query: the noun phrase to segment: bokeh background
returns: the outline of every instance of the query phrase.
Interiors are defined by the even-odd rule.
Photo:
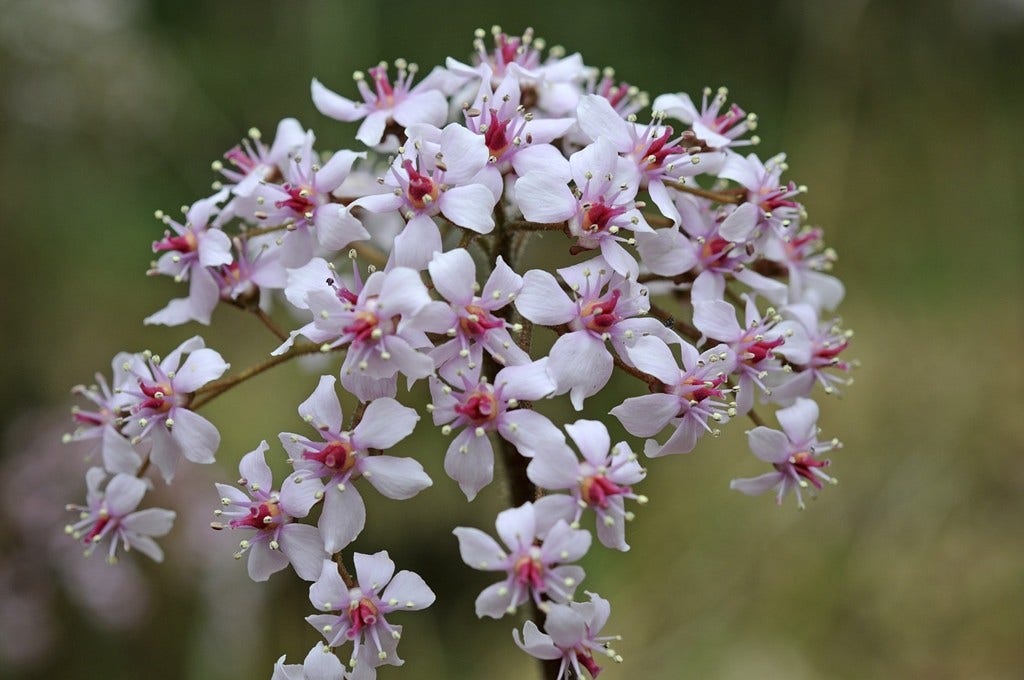
[[[810,186],[806,206],[840,256],[837,271],[848,287],[843,320],[857,332],[850,354],[862,360],[856,383],[841,398],[823,399],[823,432],[845,441],[831,468],[841,481],[804,512],[728,491],[729,478],[758,473],[738,422],[690,455],[655,461],[641,490],[652,498],[630,530],[631,553],[591,552],[586,586],[610,597],[625,666],[607,668],[603,678],[1020,678],[1024,672],[1024,431],[1022,383],[1024,121],[1024,3],[1018,0],[700,2],[520,1],[515,3],[293,2],[200,2],[196,0],[0,0],[0,334],[0,433],[0,676],[7,678],[266,678],[278,653],[298,662],[317,636],[300,618],[311,611],[303,584],[282,574],[257,587],[231,557],[237,538],[204,529],[215,503],[213,479],[233,479],[238,456],[279,431],[302,427],[293,409],[315,386],[315,375],[291,365],[261,377],[210,406],[224,437],[220,469],[192,469],[154,499],[180,511],[165,563],[83,561],[62,531],[65,503],[83,497],[81,456],[58,443],[67,428],[68,386],[109,370],[109,358],[122,349],[163,351],[199,331],[237,367],[252,363],[270,346],[262,328],[233,309],[218,310],[212,328],[143,328],[140,320],[177,293],[172,283],[143,276],[159,226],[150,215],[207,195],[211,162],[255,125],[269,131],[287,114],[316,129],[325,149],[350,144],[352,129],[317,115],[308,98],[310,77],[347,92],[353,70],[402,55],[428,69],[448,55],[467,58],[473,29],[499,23],[514,33],[526,27],[655,94],[727,84],[735,101],[760,115],[761,154],[787,151],[793,179]],[[511,643],[511,622],[476,621],[471,601],[490,578],[463,567],[450,528],[458,524],[489,528],[504,496],[492,486],[470,507],[440,469],[444,443],[423,423],[405,450],[421,458],[436,481],[434,488],[401,505],[367,495],[371,520],[355,548],[366,553],[387,547],[400,566],[421,572],[440,596],[429,612],[403,617],[405,669],[384,668],[382,678],[534,678],[535,668]],[[613,392],[589,401],[584,415],[598,417],[623,397]]]

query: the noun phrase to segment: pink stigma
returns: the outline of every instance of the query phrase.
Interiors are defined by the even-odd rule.
[[[537,557],[525,556],[515,563],[514,571],[516,580],[520,583],[528,586],[536,590],[540,590],[543,586],[544,581],[543,576],[544,567]]]
[[[593,506],[597,506],[601,508],[607,508],[608,504],[608,497],[630,493],[631,489],[628,487],[623,487],[612,482],[602,475],[596,475],[594,476],[585,478],[581,485],[581,496],[584,501]]]
[[[497,400],[493,394],[485,391],[479,391],[472,394],[467,400],[460,404],[455,405],[454,409],[458,413],[466,416],[476,423],[480,423],[493,420],[498,414]]]
[[[250,515],[244,518],[231,520],[230,525],[232,528],[249,527],[259,530],[265,529],[274,526],[279,523],[281,512],[277,504],[270,502],[264,502],[258,505],[250,506]]]
[[[308,188],[286,184],[282,188],[289,194],[289,198],[284,200],[275,202],[276,208],[287,208],[304,217],[312,213],[316,209],[316,204],[309,198],[311,193]]]
[[[351,625],[345,635],[350,639],[354,639],[360,634],[363,628],[372,627],[376,622],[378,613],[378,609],[369,599],[364,597],[350,607],[348,613]]]
[[[419,172],[413,165],[411,160],[407,159],[401,164],[408,174],[409,180],[407,191],[410,202],[416,207],[420,209],[424,208],[427,203],[431,202],[437,198],[438,190],[432,179],[428,176]]]

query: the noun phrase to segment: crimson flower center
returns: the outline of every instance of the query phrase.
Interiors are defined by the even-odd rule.
[[[536,590],[540,589],[543,585],[544,567],[538,556],[528,555],[519,559],[514,566],[514,571],[515,577],[519,583],[529,586]]]
[[[356,463],[356,456],[350,443],[341,441],[332,441],[318,451],[307,451],[303,453],[303,458],[307,460],[313,460],[338,473],[348,472]]]
[[[473,393],[462,403],[455,406],[456,412],[466,416],[476,423],[482,423],[491,421],[495,419],[499,413],[497,399],[493,393],[486,391],[478,391]]]
[[[250,507],[250,515],[244,518],[232,520],[229,525],[233,528],[244,527],[251,527],[258,530],[265,529],[280,523],[281,511],[277,503],[270,501],[267,501]]]
[[[379,612],[375,604],[369,599],[364,597],[350,606],[348,614],[351,625],[346,635],[352,640],[359,635],[363,628],[367,627],[371,627],[376,623]]]
[[[620,486],[609,480],[603,475],[594,475],[584,479],[580,487],[582,499],[591,506],[597,506],[603,508],[607,508],[608,504],[608,498],[611,496],[624,494],[629,492],[630,488]]]

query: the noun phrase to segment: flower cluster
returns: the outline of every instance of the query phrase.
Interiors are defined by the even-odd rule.
[[[452,59],[420,79],[417,66],[402,60],[356,72],[354,89],[312,80],[312,103],[329,119],[360,122],[357,148],[326,152],[297,120],[283,119],[268,144],[256,129],[215,163],[215,193],[186,207],[181,221],[156,213],[165,226],[150,273],[188,284],[188,292],[145,320],[151,324],[210,323],[219,303],[241,308],[276,336],[264,362],[229,376],[222,356],[193,337],[162,359],[148,352],[115,356],[112,379],[74,389],[93,404],[72,412],[78,428],[65,439],[89,442],[104,466],[88,473],[88,501],[68,531],[91,549],[108,538],[111,559],[120,545],[161,559],[153,537],[167,533],[174,513],[157,509],[138,511],[151,463],[170,484],[178,460],[212,463],[221,439],[214,425],[196,412],[203,404],[263,371],[303,355],[322,354],[331,366],[297,410],[305,430],[278,434],[290,471],[276,487],[265,440],[240,460],[238,485],[218,484],[215,529],[242,534],[236,557],[247,555],[249,577],[260,582],[287,568],[310,583],[311,625],[322,634],[300,666],[278,661],[273,678],[373,678],[380,665],[402,665],[396,649],[403,630],[387,617],[431,606],[435,594],[416,573],[396,570],[387,552],[351,552],[368,519],[362,495],[373,489],[390,500],[407,500],[434,484],[417,458],[389,453],[410,436],[424,413],[450,442],[416,455],[444,458],[444,470],[470,502],[494,481],[495,457],[502,456],[513,505],[495,518],[500,543],[478,528],[453,528],[465,564],[501,576],[476,599],[476,615],[498,619],[529,606],[531,618],[514,642],[530,655],[557,666],[557,678],[597,676],[599,659],[622,660],[599,633],[610,615],[609,601],[595,593],[575,601],[594,534],[604,548],[627,551],[626,526],[648,498],[634,489],[648,474],[635,450],[649,458],[688,453],[732,419],[751,418],[750,449],[770,470],[730,485],[745,494],[805,495],[834,482],[821,455],[840,444],[818,439],[816,391],[831,395],[850,382],[849,338],[834,312],[845,291],[829,272],[835,259],[800,202],[807,189],[787,179],[785,157],[752,154],[758,118],[729,101],[726,89],[705,90],[699,106],[684,92],[650,96],[527,32],[517,37],[496,29],[475,35],[471,64]],[[576,412],[591,409],[618,369],[638,390],[610,410],[565,425],[533,408],[536,402],[565,395]],[[541,243],[553,270],[523,268],[524,252]],[[430,403],[404,405],[412,385],[425,379]],[[774,406],[782,431],[767,427],[756,409]],[[612,444],[609,424],[638,439]],[[339,384],[355,405],[345,421]],[[547,334],[554,343],[541,353],[532,339]],[[352,643],[343,664],[333,651]]]

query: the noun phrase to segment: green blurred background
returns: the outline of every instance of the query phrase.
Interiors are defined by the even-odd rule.
[[[82,586],[51,560],[65,502],[82,500],[81,456],[58,445],[72,384],[85,381],[120,349],[163,351],[199,331],[238,368],[256,360],[271,346],[258,325],[233,309],[218,310],[212,328],[145,328],[140,321],[181,289],[143,276],[160,226],[150,216],[208,194],[210,163],[254,125],[271,132],[279,118],[292,114],[317,131],[323,149],[351,144],[352,129],[317,115],[308,97],[311,76],[349,93],[351,71],[402,55],[428,69],[448,55],[467,59],[474,28],[499,23],[514,33],[531,24],[539,34],[655,94],[728,84],[733,100],[760,115],[761,155],[786,151],[793,179],[811,187],[805,204],[840,255],[837,271],[849,291],[840,313],[857,333],[850,354],[864,363],[847,394],[823,401],[822,432],[845,441],[831,468],[841,481],[804,512],[728,491],[729,478],[760,473],[738,422],[690,455],[654,461],[642,489],[651,499],[629,531],[632,552],[591,551],[586,586],[610,598],[624,666],[607,668],[602,678],[1019,678],[1024,672],[1024,429],[1022,389],[1024,110],[1024,4],[1021,0],[650,3],[520,1],[515,3],[201,2],[194,0],[1,0],[0,5],[0,278],[4,518],[0,525],[0,676],[14,678],[265,678],[281,652],[297,663],[318,636],[300,618],[311,611],[303,584],[283,574],[258,587],[230,557],[237,539],[203,530],[216,501],[212,479],[234,479],[237,457],[282,430],[302,428],[293,409],[315,386],[315,374],[283,367],[214,402],[208,413],[224,434],[220,470],[192,470],[162,500],[182,513],[163,566],[139,564],[137,590],[111,585],[108,599],[84,608]],[[459,524],[489,529],[504,495],[494,486],[469,506],[440,468],[445,444],[424,421],[404,451],[419,456],[437,483],[405,504],[367,495],[371,522],[354,547],[366,553],[387,547],[399,565],[422,573],[440,596],[427,613],[403,616],[405,669],[384,668],[381,678],[531,679],[535,668],[511,643],[511,621],[476,621],[471,602],[490,577],[463,567],[450,529]],[[634,387],[589,400],[584,415],[598,418]],[[28,515],[56,508],[56,517],[23,529]],[[110,622],[143,601],[130,621]]]

